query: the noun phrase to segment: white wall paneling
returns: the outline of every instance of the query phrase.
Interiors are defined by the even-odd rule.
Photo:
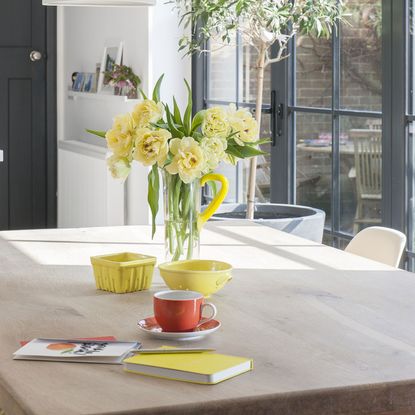
[[[58,227],[77,227],[115,225],[123,225],[125,221],[124,186],[122,182],[113,180],[106,168],[105,150],[97,150],[92,146],[74,141],[66,141],[59,150],[58,165],[59,172],[58,193],[59,198],[58,213]]]

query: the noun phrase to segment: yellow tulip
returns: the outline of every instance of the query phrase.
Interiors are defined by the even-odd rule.
[[[163,129],[155,130],[151,130],[148,128],[140,128],[136,130],[135,139],[135,149],[132,157],[146,166],[150,166],[156,163],[160,166],[163,166],[169,150],[168,141],[171,137],[171,133],[168,131]]]
[[[222,160],[226,159],[226,155],[225,151],[227,147],[227,142],[226,138],[218,137],[204,137],[202,140],[200,145],[204,153],[205,161],[205,166],[204,173],[210,172],[216,169],[218,165]]]
[[[110,171],[113,178],[119,179],[123,179],[127,178],[130,172],[131,168],[129,160],[126,158],[118,157],[117,155],[113,155],[107,159],[107,165]]]
[[[113,125],[111,129],[107,131],[106,135],[105,135],[107,143],[108,148],[115,154],[120,157],[125,157],[130,158],[133,144],[133,135],[135,131],[133,122],[132,118],[130,114],[126,114],[124,115],[120,115],[115,117]]]
[[[171,174],[179,174],[181,180],[185,183],[190,183],[195,179],[201,177],[203,171],[205,167],[205,159],[201,146],[191,137],[183,137],[182,139],[174,138],[170,143],[170,151],[173,155],[173,160],[165,169]]]
[[[161,102],[156,103],[155,101],[146,99],[141,102],[135,106],[131,115],[137,128],[149,127],[151,123],[155,123],[160,120],[163,116],[164,108]]]
[[[259,131],[257,123],[248,109],[244,108],[236,109],[236,107],[231,104],[228,112],[229,116],[229,120],[232,130],[238,134],[233,135],[234,140],[240,145],[242,146],[246,143],[255,142],[258,138]]]
[[[202,123],[202,132],[204,136],[209,137],[217,137],[226,138],[229,134],[231,130],[230,125],[227,118],[227,113],[225,108],[219,107],[211,107],[205,111],[204,119]]]

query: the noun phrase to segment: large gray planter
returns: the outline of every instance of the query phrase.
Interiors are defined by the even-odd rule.
[[[284,204],[258,203],[255,206],[255,212],[254,221],[267,226],[298,236],[320,243],[322,242],[325,218],[325,212],[321,210],[305,206]],[[245,218],[246,212],[246,204],[224,204],[221,205],[214,215],[212,216],[211,220],[240,220]]]

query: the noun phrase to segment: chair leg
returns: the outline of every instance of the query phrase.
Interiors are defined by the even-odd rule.
[[[363,201],[359,200],[357,202],[355,218],[353,228],[353,233],[356,234],[360,231],[361,225],[361,223],[357,222],[363,218],[362,213],[362,202]]]

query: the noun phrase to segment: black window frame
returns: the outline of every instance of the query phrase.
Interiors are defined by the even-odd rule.
[[[408,235],[408,240],[413,238],[408,208],[410,197],[408,182],[413,179],[414,166],[409,161],[408,124],[415,121],[415,107],[412,115],[408,110],[408,88],[413,86],[409,84],[408,35],[408,22],[407,15],[409,0],[382,0],[382,111],[355,110],[340,108],[339,98],[341,33],[334,32],[332,44],[333,53],[332,108],[307,107],[296,105],[292,91],[295,91],[295,50],[293,41],[290,48],[291,58],[273,65],[271,80],[271,89],[276,97],[271,106],[264,106],[263,111],[271,113],[273,142],[271,149],[271,202],[284,203],[295,203],[295,114],[302,113],[325,114],[332,116],[332,144],[333,148],[332,167],[332,221],[331,228],[325,230],[325,234],[331,236],[334,246],[341,246],[341,242],[350,240],[353,236],[339,230],[340,199],[339,184],[339,124],[341,116],[352,116],[382,119],[382,225],[402,231]],[[197,104],[197,109],[205,108],[209,103],[224,104],[220,101],[212,102],[207,99],[207,54],[194,55],[192,62],[194,99]],[[411,240],[408,246],[414,251],[407,250],[407,256],[415,261],[415,248]],[[244,103],[238,103],[244,106],[251,106]]]

